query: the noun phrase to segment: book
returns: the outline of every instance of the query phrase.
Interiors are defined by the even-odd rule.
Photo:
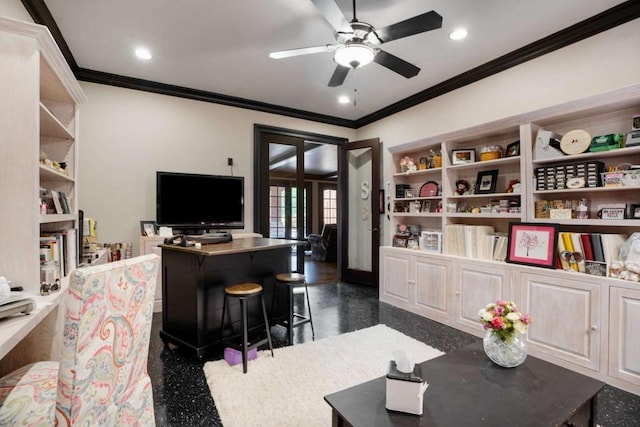
[[[559,235],[557,247],[558,245],[558,261],[560,265],[559,268],[566,271],[571,270],[570,264],[569,263],[569,259],[565,255],[567,251],[566,247],[565,246],[564,240],[561,235],[560,237]]]
[[[573,233],[569,233],[571,237],[573,248],[573,255],[577,268],[579,272],[585,272],[585,261],[584,250],[582,244],[581,237],[579,233],[575,233],[571,232]]]
[[[560,256],[564,258],[569,258],[565,260],[568,264],[569,268],[575,271],[578,271],[578,267],[577,263],[571,261],[573,256],[574,250],[571,234],[567,232],[561,232],[560,234],[564,247],[564,252],[568,252],[570,254],[568,257],[566,253],[560,252]]]
[[[586,261],[595,261],[594,257],[592,247],[590,235],[587,233],[582,233],[580,235],[582,246],[584,253],[584,257]]]
[[[58,192],[58,197],[59,195],[60,202],[62,209],[62,213],[66,214],[70,214],[71,213],[67,197],[65,192]]]
[[[55,212],[56,214],[60,214],[64,213],[62,207],[60,199],[58,192],[54,190],[50,190],[55,208]]]
[[[603,250],[600,233],[591,233],[590,238],[595,262],[596,261],[601,262],[605,262]]]

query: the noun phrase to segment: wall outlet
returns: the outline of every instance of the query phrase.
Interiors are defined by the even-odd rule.
[[[227,163],[228,161],[228,166],[233,166],[233,158],[228,158]]]

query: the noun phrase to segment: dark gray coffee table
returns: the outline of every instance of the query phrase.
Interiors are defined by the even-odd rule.
[[[421,364],[422,374],[429,384],[424,396],[424,412],[422,416],[386,411],[385,376],[324,397],[333,410],[333,426],[509,426],[555,426],[559,425],[596,426],[596,394],[605,386],[602,382],[533,357],[529,356],[523,365],[509,369],[499,367],[489,360],[479,342],[428,361]]]

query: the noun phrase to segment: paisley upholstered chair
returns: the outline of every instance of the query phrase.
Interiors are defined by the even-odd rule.
[[[46,361],[28,365],[0,379],[0,425],[61,426],[72,425],[95,426],[151,426],[155,425],[151,382],[147,372],[149,341],[159,256],[152,254],[121,261],[79,269],[72,272],[65,304],[65,319],[62,335],[62,353],[60,362]]]

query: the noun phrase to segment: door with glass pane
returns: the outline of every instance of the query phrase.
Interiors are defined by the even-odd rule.
[[[378,287],[380,227],[379,194],[379,173],[380,143],[378,138],[345,144],[340,149],[339,168],[341,176],[340,187],[340,211],[339,230],[342,240],[340,258],[341,279],[345,282],[355,283],[374,286]]]

